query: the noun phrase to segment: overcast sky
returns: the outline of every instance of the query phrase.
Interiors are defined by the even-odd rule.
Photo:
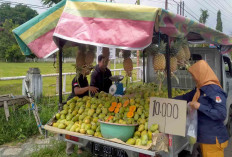
[[[204,9],[208,9],[209,17],[206,23],[206,25],[215,29],[216,25],[217,12],[220,8],[222,14],[223,30],[223,32],[227,34],[232,35],[232,26],[231,28],[232,20],[232,0],[184,0],[185,6],[185,16],[186,16],[191,19],[195,20],[199,20],[200,14],[200,8]],[[37,10],[39,14],[47,10],[46,9],[45,6],[42,5],[41,0],[1,0],[0,2],[2,1],[6,1],[23,3],[35,5],[33,9]],[[165,0],[140,0],[141,5],[144,5],[158,7],[164,8],[165,6]],[[176,2],[180,2],[180,0],[168,0],[168,10],[174,13],[177,13],[177,6]],[[126,3],[135,4],[136,0],[112,0],[118,3]],[[45,8],[38,8],[38,6],[42,6]]]

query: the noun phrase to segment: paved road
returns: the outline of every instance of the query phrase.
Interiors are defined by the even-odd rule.
[[[4,145],[0,146],[0,157],[23,157],[31,153],[36,150],[38,150],[45,147],[51,145],[50,140],[53,140],[57,138],[55,137],[51,137],[47,139],[32,138],[30,139],[25,143],[17,146],[12,146]],[[228,147],[225,150],[225,157],[232,157],[232,138],[230,138]],[[181,157],[186,157],[185,155],[181,155]]]
[[[9,144],[1,145],[0,148],[0,157],[24,157],[29,155],[27,154],[33,153],[31,152],[37,151],[42,148],[44,148],[51,145],[50,141],[55,139],[57,137],[50,137],[46,139],[42,139],[35,137],[37,138],[32,138],[27,140],[25,143],[19,144],[13,146]]]
[[[229,145],[228,146],[225,150],[225,157],[232,157],[232,136],[229,141]]]

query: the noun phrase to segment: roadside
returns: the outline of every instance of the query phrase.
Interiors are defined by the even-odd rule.
[[[232,136],[229,141],[228,147],[225,149],[225,157],[232,157]]]
[[[33,152],[37,152],[45,148],[50,148],[55,145],[60,143],[57,142],[57,136],[50,136],[49,138],[45,139],[40,136],[36,136],[27,140],[25,143],[11,143],[5,144],[0,146],[0,157],[30,157]],[[228,147],[225,150],[225,157],[231,157],[232,155],[232,138],[230,138]],[[40,154],[36,155],[32,155],[35,156],[52,156],[48,154],[51,153],[49,150],[43,150],[41,154],[41,151]],[[60,148],[57,148],[57,151],[61,151],[63,152],[61,153],[58,152],[58,153],[60,157],[65,156],[65,149],[64,151],[65,146],[67,146],[63,143],[61,147],[64,147],[62,150],[58,150]],[[88,156],[88,154],[84,154],[84,156]]]
[[[11,143],[5,144],[0,146],[0,156],[3,157],[24,157],[29,155],[30,154],[43,148],[51,146],[52,142],[53,141],[57,139],[57,137],[56,136],[47,138],[45,139],[40,136],[37,136],[29,139],[24,143]]]

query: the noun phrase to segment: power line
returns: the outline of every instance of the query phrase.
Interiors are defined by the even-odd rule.
[[[208,8],[197,0],[196,1],[200,4],[202,5],[200,6],[202,6],[208,10],[212,13],[216,15],[218,14],[214,12]],[[208,1],[207,3],[209,4]],[[222,18],[224,18],[223,16]],[[224,14],[223,13],[223,15],[224,15]]]
[[[229,12],[227,13],[232,14],[232,13],[229,9],[228,11],[228,8],[224,6],[224,3],[217,3],[215,1],[215,3],[214,2],[214,1],[212,2],[215,4],[216,3],[216,4],[217,5],[221,6],[222,10],[226,10],[226,12]]]
[[[196,0],[199,4],[211,12],[216,15],[216,13],[212,11],[203,5],[197,0]]]
[[[232,8],[232,6],[225,0],[224,0],[227,5]]]
[[[0,3],[5,4],[3,3],[8,3],[14,5],[25,5],[29,7],[41,9],[49,9],[47,7],[43,6],[36,5],[23,3],[15,2],[8,1],[2,0],[0,0]]]
[[[184,8],[184,11],[194,18],[196,21],[199,21],[197,18],[186,10]],[[177,2],[174,0],[173,0],[177,5],[179,3]]]
[[[188,7],[185,3],[185,7],[189,10],[192,12],[190,13],[192,13],[199,19],[200,18],[199,15],[198,15],[193,11],[189,8],[191,7]]]
[[[195,0],[199,3],[197,4],[201,4],[201,6],[202,6],[214,14],[216,15],[218,15],[206,7],[197,0]],[[227,22],[229,25],[229,23],[232,24],[230,22],[225,19],[225,17],[222,17],[225,21],[222,22]],[[226,27],[228,26],[224,24],[224,26],[222,27]]]
[[[49,8],[44,8],[38,7],[27,5],[21,4],[22,5],[26,6],[30,8],[37,9],[47,9]],[[20,2],[19,4],[9,3],[4,2],[0,2],[0,4],[9,4],[14,6],[19,5],[20,5]]]
[[[202,1],[204,1],[214,9],[217,11],[221,9],[215,8],[209,3],[205,0]],[[223,7],[221,8],[224,10],[225,10]],[[222,15],[226,16],[227,15],[222,14]],[[211,2],[215,3],[212,1],[211,1]],[[227,16],[227,17],[231,18],[228,16]],[[219,5],[220,3],[217,4]],[[222,5],[220,5],[220,6],[221,6]],[[232,13],[231,12],[231,14],[232,14]]]
[[[165,3],[165,1],[161,0],[148,0],[148,1],[160,3]],[[173,5],[175,3],[168,2],[168,4],[172,4]]]
[[[198,0],[195,0],[205,8],[217,16],[217,13],[214,12],[206,7],[200,3],[199,2]],[[230,21],[229,23],[226,18],[222,16],[221,19],[222,17],[225,21],[222,22],[227,22],[229,24],[230,23],[231,25]]]

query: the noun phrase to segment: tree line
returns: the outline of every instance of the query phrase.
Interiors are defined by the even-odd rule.
[[[6,3],[2,3],[0,6],[0,61],[7,62],[24,62],[26,57],[33,58],[37,57],[33,54],[29,56],[24,56],[21,51],[12,32],[12,30],[38,15],[37,11],[32,9],[26,5],[20,4],[13,6],[8,2]],[[64,53],[64,57],[75,57],[76,51],[75,53],[73,49],[67,48]],[[53,4],[57,3],[62,0],[51,0],[53,1],[47,0],[41,0],[45,5],[50,6]]]
[[[25,5],[20,4],[13,7],[8,3],[4,3],[0,5],[0,59],[1,61],[12,62],[18,62],[22,61],[26,58],[25,57],[22,53],[13,35],[12,30],[22,24],[39,14],[34,10],[30,8]]]
[[[222,11],[218,10],[217,15],[217,19],[216,28],[215,29],[221,32],[223,32],[223,28],[221,16],[221,12]],[[208,10],[206,10],[200,9],[201,13],[199,20],[199,22],[205,24],[207,20],[209,17],[209,15]]]

